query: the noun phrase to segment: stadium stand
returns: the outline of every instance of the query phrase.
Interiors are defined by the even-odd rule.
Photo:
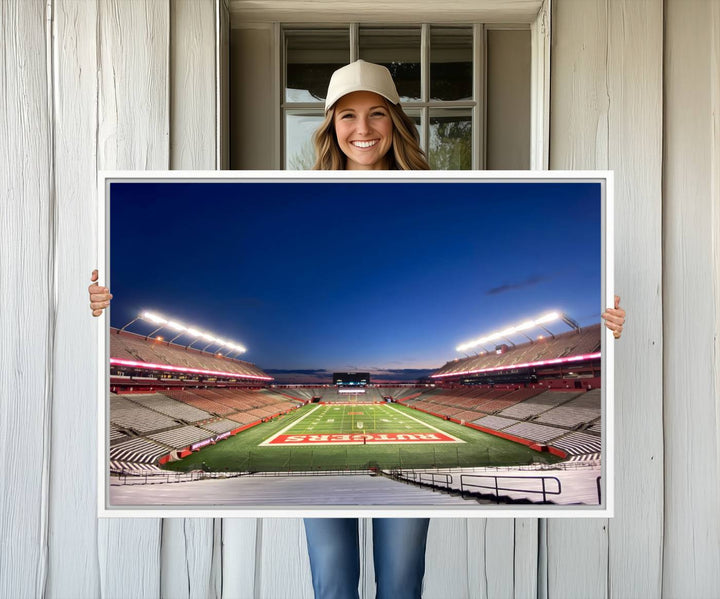
[[[535,362],[562,357],[592,353],[600,350],[600,339],[601,325],[597,324],[582,328],[580,332],[572,331],[543,339],[519,345],[502,354],[491,353],[450,361],[432,375],[442,375],[502,367]]]
[[[474,420],[473,423],[481,426],[495,430],[502,430],[517,423],[517,421],[512,419],[504,418],[496,416],[485,416],[485,417]]]
[[[541,414],[560,404],[566,403],[580,394],[576,392],[550,391],[546,391],[534,397],[509,407],[501,411],[499,415],[519,419],[524,419]]]
[[[179,419],[191,423],[209,419],[212,415],[207,412],[192,406],[177,402],[158,393],[143,395],[136,394],[128,397],[132,401],[154,411],[163,413],[175,419]]]
[[[294,400],[287,395],[259,387],[271,379],[262,370],[247,362],[225,358],[177,345],[150,339],[125,331],[111,330],[111,358],[167,366],[250,375],[257,378],[236,381],[255,386],[231,387],[217,381],[217,377],[209,378],[209,386],[200,383],[200,379],[160,376],[160,372],[172,372],[162,368],[143,370],[140,374],[131,367],[116,362],[111,364],[111,379],[115,375],[115,388],[125,392],[121,394],[110,392],[110,459],[115,468],[126,472],[136,470],[146,472],[152,469],[159,458],[197,443],[214,440],[216,436],[226,434],[302,405],[302,400]],[[234,377],[228,375],[227,380],[232,381]]]
[[[110,419],[111,423],[123,428],[130,429],[141,433],[153,431],[170,427],[177,426],[177,422],[169,416],[150,410],[123,397],[110,392]]]
[[[125,433],[119,430],[112,425],[110,428],[109,438],[111,442],[116,441],[123,439],[127,439],[129,437]]]
[[[191,348],[152,339],[148,339],[144,336],[117,329],[110,328],[110,352],[112,358],[197,369],[232,373],[254,377],[261,377],[267,380],[272,378],[254,365],[240,360],[222,357]]]
[[[237,423],[230,420],[224,419],[219,419],[213,421],[202,424],[201,428],[219,434],[227,432],[237,428]]]
[[[410,396],[419,395],[417,394],[424,389],[413,386],[409,387],[405,387],[377,387],[378,393],[383,397],[392,397],[396,402]]]
[[[552,409],[540,415],[535,422],[565,426],[571,428],[579,425],[588,423],[600,417],[601,413],[601,389],[593,389],[566,403]]]
[[[208,432],[194,426],[184,426],[177,428],[148,435],[149,438],[153,440],[176,449],[182,448],[197,442],[203,441],[209,437]]]
[[[234,412],[233,408],[213,399],[220,397],[211,390],[207,389],[172,389],[162,391],[163,395],[171,399],[184,403],[202,410],[208,413],[221,416]],[[213,397],[208,397],[211,393]]]
[[[383,397],[376,388],[365,388],[364,393],[350,394],[340,393],[338,389],[334,387],[328,388],[318,388],[315,392],[315,397],[319,397],[321,402],[336,403],[347,403],[351,401],[368,402],[379,402],[383,401]]]
[[[559,428],[540,425],[528,422],[519,422],[503,430],[503,432],[541,443],[546,443],[566,433],[567,431]]]
[[[288,387],[279,387],[274,390],[289,397],[304,400],[311,400],[313,397],[313,393],[311,389],[295,386]]]
[[[149,464],[154,462],[169,451],[169,447],[154,442],[143,438],[134,438],[119,444],[115,445],[110,448],[110,459],[113,460]]]
[[[572,432],[561,439],[554,441],[553,445],[571,455],[590,454],[601,451],[601,437],[583,432]]]

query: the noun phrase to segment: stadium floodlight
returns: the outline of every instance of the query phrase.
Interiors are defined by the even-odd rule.
[[[141,317],[146,320],[148,320],[157,324],[166,324],[169,322],[162,317],[153,313],[147,311],[142,313]]]
[[[535,320],[535,325],[545,324],[559,319],[562,315],[557,312],[551,312]]]
[[[543,315],[535,319],[527,320],[515,326],[508,327],[501,331],[492,333],[473,341],[467,342],[456,347],[456,351],[461,352],[480,346],[488,342],[504,339],[508,341],[511,345],[515,345],[509,337],[513,335],[537,327],[542,328],[552,335],[543,325],[561,319],[565,320],[564,314],[554,311]],[[530,338],[523,333],[524,337]]]
[[[535,321],[531,320],[529,320],[516,326],[515,329],[519,332],[533,328],[535,325]]]
[[[177,331],[181,331],[183,332],[187,330],[187,327],[186,327],[182,324],[175,321],[167,321],[167,326],[172,329]]]
[[[206,332],[173,320],[168,319],[158,314],[144,310],[135,320],[140,318],[159,325],[156,329],[151,332],[146,338],[150,337],[163,328],[169,328],[178,333],[167,343],[171,343],[183,335],[187,335],[194,338],[192,342],[185,347],[187,349],[200,339],[208,341],[206,346],[200,351],[205,351],[213,345],[217,345],[221,347],[232,347],[236,352],[243,353],[247,351],[245,347],[233,343],[227,340],[218,338]]]

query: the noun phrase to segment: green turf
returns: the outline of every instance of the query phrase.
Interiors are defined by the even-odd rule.
[[[525,465],[535,463],[553,463],[561,460],[551,454],[536,452],[525,446],[453,423],[398,404],[389,406],[364,404],[354,405],[344,404],[321,406],[311,404],[266,423],[258,425],[173,463],[168,463],[164,467],[172,470],[185,471],[201,468],[209,471],[264,471],[362,469],[375,466],[384,469],[397,467],[405,468],[456,467]],[[395,432],[399,433],[426,432],[434,429],[421,430],[422,425],[407,415],[466,442],[464,443],[445,443],[389,444],[301,446],[258,446],[264,441],[300,419],[313,409],[315,412],[287,430],[284,434],[370,433]],[[354,411],[363,411],[362,415],[349,415]],[[358,428],[358,422],[362,422],[362,428]]]
[[[392,406],[388,404],[327,404],[325,405],[316,405],[309,415],[284,432],[289,435],[308,434],[337,434],[427,432],[434,432],[433,428],[420,423],[406,415],[408,411],[403,412],[396,404]],[[415,410],[409,410],[411,417],[419,413]]]

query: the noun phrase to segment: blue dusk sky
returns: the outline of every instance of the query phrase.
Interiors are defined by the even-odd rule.
[[[583,326],[601,321],[601,192],[599,183],[295,182],[136,183],[112,183],[110,207],[111,325],[120,328],[146,309],[243,345],[249,350],[240,357],[254,363],[281,381],[329,381],[331,371],[371,371],[377,380],[413,380],[459,356],[456,345],[553,310],[561,310]],[[127,330],[147,335],[154,327],[139,320]],[[564,332],[568,327],[561,322],[550,326],[554,332]],[[180,337],[176,343],[190,344],[190,337]],[[176,334],[166,330],[159,333],[167,339]]]

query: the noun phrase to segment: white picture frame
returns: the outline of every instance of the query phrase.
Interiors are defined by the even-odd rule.
[[[319,506],[299,505],[276,506],[180,505],[112,505],[110,489],[108,421],[109,415],[109,317],[107,311],[99,318],[98,341],[100,356],[97,376],[98,392],[98,516],[103,517],[421,517],[590,517],[607,518],[614,516],[614,399],[613,336],[603,325],[601,334],[602,420],[601,501],[599,505],[576,506],[560,505],[520,505],[516,504],[472,505],[455,507],[386,505]],[[98,175],[98,263],[101,267],[99,284],[112,288],[109,243],[110,185],[117,182],[172,182],[185,183],[202,182],[288,184],[324,183],[421,183],[431,185],[450,185],[464,183],[593,182],[601,185],[601,293],[604,306],[612,306],[614,293],[613,258],[613,173],[609,171],[379,171],[372,172],[328,171],[289,172],[285,171],[100,171]],[[448,347],[448,359],[452,356]]]

